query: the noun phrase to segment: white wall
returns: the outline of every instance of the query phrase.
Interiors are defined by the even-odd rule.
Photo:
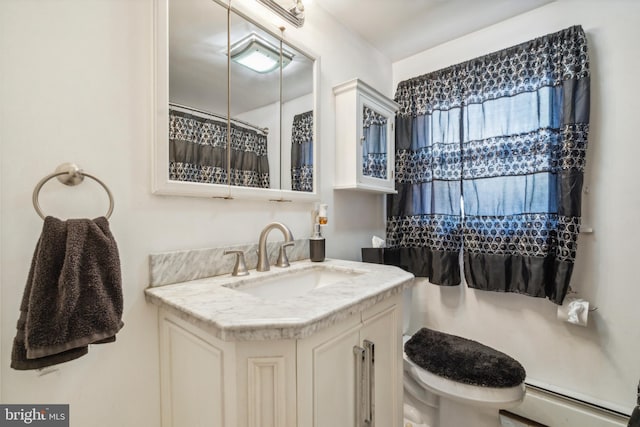
[[[311,204],[211,200],[205,199],[155,196],[150,193],[151,140],[153,127],[153,0],[0,0],[0,164],[1,298],[0,401],[4,403],[70,403],[73,426],[159,426],[159,376],[156,310],[145,302],[143,292],[148,282],[148,253],[255,242],[263,226],[276,219],[289,225],[297,238],[311,234]],[[105,181],[112,189],[116,204],[111,224],[120,248],[125,301],[124,326],[115,343],[92,347],[88,355],[63,365],[48,375],[10,370],[9,357],[21,298],[33,249],[43,224],[31,205],[31,194],[36,183],[59,164],[72,160]],[[333,193],[334,117],[332,86],[357,76],[382,90],[390,89],[391,63],[320,10],[309,5],[307,23],[301,30],[287,30],[287,37],[295,38],[321,57],[320,96],[320,188],[324,202],[330,205],[330,222],[326,229],[328,256],[359,260],[359,249],[384,230],[381,196]],[[90,181],[76,188],[64,188],[54,180],[43,187],[40,200],[45,212],[62,217],[97,216],[106,211],[106,195]]]
[[[637,188],[637,174],[640,149],[637,134],[638,72],[640,61],[637,42],[640,38],[640,2],[628,0],[560,0],[550,4],[393,64],[394,87],[400,81],[448,66],[577,24],[583,25],[588,37],[592,73],[591,124],[585,181],[590,190],[583,198],[583,227],[594,227],[594,235],[581,234],[572,287],[599,308],[591,317],[587,329],[556,321],[556,306],[548,301],[518,295],[476,291],[464,287],[442,288],[423,282],[417,289],[412,320],[413,330],[424,325],[474,339],[495,347],[515,357],[525,366],[529,379],[548,384],[569,393],[629,413],[634,405],[637,383],[640,378],[640,319],[636,240],[640,237],[636,219],[640,211],[640,193]]]

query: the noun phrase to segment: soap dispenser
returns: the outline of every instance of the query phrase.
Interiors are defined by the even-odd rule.
[[[309,244],[310,250],[310,258],[312,262],[322,262],[325,258],[325,239],[321,233],[321,226],[327,224],[327,204],[320,204],[318,208],[314,223],[314,230],[313,234],[310,238]]]

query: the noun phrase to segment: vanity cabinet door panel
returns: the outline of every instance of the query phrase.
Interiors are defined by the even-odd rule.
[[[266,340],[264,341],[248,341],[236,342],[236,363],[238,422],[238,427],[296,427],[296,346],[294,340]]]
[[[401,298],[394,296],[336,325],[319,332],[306,339],[298,341],[298,427],[310,427],[361,426],[356,422],[357,408],[364,408],[359,416],[367,418],[370,409],[364,402],[372,389],[372,414],[374,418],[374,425],[382,427],[402,427],[402,366],[401,333]],[[354,349],[366,349],[369,342],[374,345],[372,380],[368,383],[361,381],[368,361],[362,360],[362,369],[358,368]]]
[[[347,325],[334,326],[298,342],[298,427],[320,427],[353,426],[355,421],[355,367],[353,351],[353,347],[360,344],[359,330],[361,326],[356,316],[352,316]]]
[[[402,427],[402,411],[403,406],[402,399],[402,353],[401,312],[398,305],[393,305],[364,320],[360,335],[362,342],[368,341],[374,344],[374,373],[371,387],[374,392],[373,405],[375,426]]]
[[[234,381],[230,374],[235,368],[233,349],[217,343],[205,334],[199,333],[197,329],[175,318],[161,316],[161,332],[160,336],[161,352],[161,377],[162,427],[224,427],[236,424],[235,415],[235,405],[233,389]]]

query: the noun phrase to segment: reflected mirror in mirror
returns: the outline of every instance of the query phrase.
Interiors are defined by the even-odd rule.
[[[313,101],[313,60],[300,51],[283,42],[283,50],[292,53],[292,60],[282,71],[282,122],[281,179],[281,188],[289,190],[309,192],[313,191],[313,172],[314,168],[313,149],[313,126],[314,122]]]
[[[280,43],[278,39],[232,11],[230,21],[230,95],[231,129],[231,160],[230,179],[232,185],[262,188],[280,188],[279,175],[280,135]]]
[[[169,180],[216,184],[227,184],[227,104],[228,100],[227,69],[227,9],[211,0],[170,0],[169,5],[169,170]]]
[[[387,179],[387,118],[367,105],[363,105],[362,161],[362,175],[374,178]]]

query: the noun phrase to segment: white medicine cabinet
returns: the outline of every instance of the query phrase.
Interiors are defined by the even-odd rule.
[[[394,177],[395,151],[395,114],[399,107],[396,103],[359,79],[352,79],[333,88],[336,108],[336,132],[335,189],[348,189],[382,193],[395,193]]]

